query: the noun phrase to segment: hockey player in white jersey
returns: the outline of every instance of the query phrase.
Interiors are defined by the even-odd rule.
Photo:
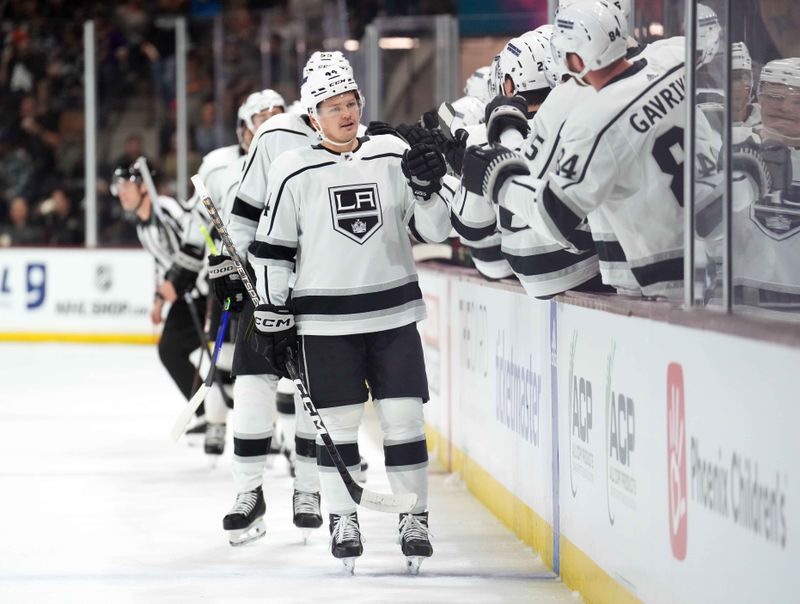
[[[156,286],[151,318],[154,325],[164,324],[158,347],[160,360],[185,398],[190,399],[193,393],[195,367],[190,360],[190,355],[201,343],[184,294],[191,291],[196,308],[204,308],[207,289],[204,278],[198,276],[202,268],[205,245],[199,225],[208,225],[208,219],[199,208],[189,209],[171,197],[159,196],[155,202],[151,199],[138,164],[118,167],[114,172],[111,189],[125,211],[135,215],[137,235],[144,249],[152,255],[156,263]],[[172,303],[166,316],[162,317],[166,301]]]
[[[238,495],[234,506],[223,519],[223,528],[228,532],[231,545],[239,545],[263,536],[265,531],[261,518],[266,511],[263,497],[262,478],[274,437],[274,417],[278,379],[263,358],[252,350],[247,341],[247,329],[252,317],[252,305],[248,303],[242,284],[229,257],[221,255],[212,258],[211,283],[219,300],[231,298],[231,310],[239,313],[233,363],[233,371],[236,376],[234,391],[235,404],[233,418],[234,434],[233,476]],[[237,206],[237,192],[241,185],[241,179],[250,164],[254,175],[259,168],[252,166],[254,137],[264,124],[275,118],[283,119],[286,104],[282,97],[270,89],[249,95],[239,111],[237,133],[242,147],[247,153],[238,160],[235,180],[227,186],[222,199],[223,219],[228,220],[231,232],[236,231],[237,217],[234,211]],[[299,479],[294,480],[307,483],[299,485],[306,490],[293,493],[293,522],[305,533],[322,525],[319,509],[318,485],[313,473],[301,470]],[[282,401],[281,410],[285,420],[295,421],[293,414],[287,414],[286,401]],[[294,411],[294,400],[290,397],[291,411]],[[287,449],[292,462],[293,453]]]
[[[245,156],[254,130],[271,116],[283,111],[285,106],[283,98],[273,90],[267,89],[248,96],[238,110],[236,131],[238,140],[237,144],[215,149],[205,156],[197,172],[212,197],[218,203],[221,216],[228,217],[232,201],[232,195],[241,175]],[[205,402],[207,425],[205,440],[205,452],[216,456],[223,454],[226,434],[227,404],[218,388],[208,392]],[[222,256],[214,254],[208,257],[210,286],[216,294],[229,272],[231,263]],[[215,332],[226,299],[216,295],[217,301],[211,307],[211,333]],[[233,343],[234,338],[227,335],[218,363],[218,368],[222,367],[222,359],[231,356],[225,352]],[[189,203],[199,203],[194,197]],[[226,371],[219,374],[229,375]],[[226,369],[231,369],[229,362]]]
[[[609,290],[600,280],[597,256],[589,233],[585,232],[585,243],[580,253],[573,253],[567,250],[557,241],[542,234],[523,222],[504,207],[496,205],[482,196],[462,188],[457,195],[451,217],[455,229],[478,256],[485,256],[489,250],[496,249],[506,266],[520,281],[531,297],[548,297],[570,289],[605,292]],[[487,140],[493,144],[501,143],[515,151],[519,150],[539,109],[551,90],[544,72],[544,67],[552,26],[545,26],[509,41],[501,54],[500,63],[505,96],[497,96],[487,107]],[[479,259],[475,266],[483,272],[487,265]],[[496,242],[497,247],[488,246],[486,242]],[[489,267],[496,270],[498,262]]]
[[[531,131],[520,151],[527,163],[530,174],[542,179],[557,169],[557,160],[562,154],[562,130],[573,112],[592,111],[592,103],[598,92],[593,87],[581,85],[565,71],[565,67],[557,63],[552,53],[552,48],[548,48],[544,63],[545,74],[553,90],[536,113],[531,124]],[[578,238],[584,239],[583,245],[593,238],[602,273],[608,282],[613,282],[618,293],[638,296],[641,292],[622,251],[616,236],[601,214],[595,212],[577,228],[574,237],[577,248]],[[619,22],[626,27],[620,29],[626,39],[626,55],[629,61],[646,59],[648,67],[662,73],[682,62],[685,54],[682,38],[667,39],[641,46],[629,34],[630,2],[626,0],[607,2],[609,10],[617,9]],[[502,205],[524,223],[540,229],[539,222],[541,218],[535,205],[525,202],[514,204],[520,198],[500,199]],[[559,4],[558,11],[564,10],[578,0],[562,0]]]
[[[412,571],[433,551],[428,537],[427,492],[428,461],[422,408],[428,392],[420,338],[415,323],[426,315],[412,256],[409,231],[424,242],[442,242],[450,232],[446,189],[440,184],[446,170],[443,158],[431,145],[410,148],[395,135],[357,136],[363,99],[350,73],[333,67],[310,73],[303,89],[303,102],[322,142],[284,153],[274,161],[268,177],[267,211],[260,220],[256,240],[249,249],[262,304],[255,311],[258,343],[271,363],[281,369],[299,334],[299,363],[302,375],[334,442],[351,473],[359,468],[358,429],[369,389],[383,427],[385,463],[393,492],[414,492],[419,498],[412,513],[400,515],[399,536],[402,550]],[[351,568],[363,549],[356,508],[325,449],[318,445],[317,454],[322,489],[330,515],[331,553]],[[289,280],[294,272],[297,277],[290,297]]]
[[[234,479],[237,490],[237,500],[223,525],[231,532],[232,542],[247,538],[251,527],[255,527],[255,536],[259,537],[260,520],[265,508],[262,489],[263,473],[273,434],[275,399],[279,378],[269,366],[247,346],[238,346],[235,352],[234,371],[237,376],[234,415]],[[258,221],[264,210],[267,191],[267,176],[271,165],[284,151],[318,142],[317,134],[311,126],[307,115],[284,113],[274,116],[260,125],[253,136],[231,207],[227,227],[237,251],[243,256],[255,237]],[[293,522],[307,536],[308,531],[323,525],[320,510],[319,481],[316,460],[315,430],[306,413],[295,404]],[[235,309],[240,311],[236,341],[244,343],[252,337],[252,305],[228,257],[224,278],[219,281],[219,295],[236,301]],[[331,65],[350,70],[349,64],[340,52],[314,52],[304,68],[304,78],[313,71]]]
[[[732,279],[734,287],[734,303],[755,308],[755,312],[797,317],[800,311],[800,198],[800,78],[800,58],[772,60],[762,69],[757,96],[763,108],[763,125],[760,144],[753,138],[734,151],[733,168],[744,167],[743,172],[754,185],[751,198],[743,197],[747,190],[736,186],[741,176],[734,175],[734,198],[732,218]],[[739,162],[742,153],[747,161]]]
[[[609,225],[632,272],[638,291],[645,296],[679,297],[683,280],[683,212],[681,152],[685,96],[682,63],[662,73],[648,68],[646,59],[630,63],[626,58],[624,22],[618,11],[602,1],[581,0],[559,12],[551,43],[567,72],[581,84],[590,85],[598,92],[592,103],[592,111],[572,112],[561,133],[561,150],[556,172],[537,178],[518,157],[500,149],[466,154],[464,172],[467,189],[479,190],[517,213],[533,207],[539,212],[544,231],[568,246],[579,249],[574,234],[587,215],[597,214]],[[604,283],[620,286],[614,275],[603,272]],[[711,149],[701,151],[715,157]]]

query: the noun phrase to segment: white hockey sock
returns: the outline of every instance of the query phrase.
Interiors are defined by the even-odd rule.
[[[225,423],[228,411],[223,395],[221,391],[222,385],[215,383],[211,389],[207,394],[204,403],[205,407],[206,419],[209,423]]]
[[[418,513],[427,510],[428,494],[428,454],[424,426],[423,404],[420,398],[393,398],[374,401],[379,416],[384,436],[384,452],[387,475],[393,492],[398,493],[414,492],[418,495],[417,505],[411,512]]]
[[[272,435],[275,410],[275,392],[277,384],[277,377],[268,375],[245,375],[236,377],[234,387],[233,431],[234,449],[232,469],[233,478],[238,492],[250,491],[262,484],[262,476]]]
[[[299,393],[295,392],[294,401],[295,409],[294,422],[295,428],[294,443],[296,458],[294,488],[299,491],[310,492],[320,492],[320,479],[317,464],[316,430],[310,417],[303,407]]]
[[[278,383],[276,398],[277,421],[276,426],[276,433],[279,432],[282,437],[280,445],[291,452],[295,450],[295,405],[294,401],[296,388],[290,380],[283,378]]]
[[[357,440],[358,436],[358,430],[364,408],[364,403],[320,409],[319,412],[345,464],[353,476],[360,470],[360,458]],[[341,515],[356,512],[356,507],[321,440],[317,438],[317,460],[322,499],[325,500],[329,513]]]

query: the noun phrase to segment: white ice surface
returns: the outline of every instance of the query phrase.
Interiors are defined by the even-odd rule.
[[[267,537],[244,547],[230,548],[220,522],[236,497],[230,475],[230,447],[216,469],[210,469],[201,449],[171,444],[168,434],[181,400],[151,346],[0,344],[0,599],[1,603],[252,602],[395,602],[406,604],[421,602],[576,602],[568,589],[549,572],[536,556],[507,530],[457,482],[433,468],[431,479],[430,521],[435,552],[417,577],[407,575],[396,541],[396,516],[360,510],[366,552],[357,563],[355,576],[347,576],[329,553],[326,527],[315,532],[307,546],[291,523],[291,482],[281,459],[265,475]],[[369,486],[376,490],[388,490],[373,417],[369,415],[362,439],[362,452],[370,461]]]

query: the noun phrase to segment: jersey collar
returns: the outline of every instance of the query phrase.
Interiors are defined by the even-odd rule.
[[[369,136],[357,137],[357,144],[355,148],[351,151],[335,151],[327,148],[320,143],[312,146],[313,149],[319,150],[323,150],[331,154],[338,156],[345,154],[352,154],[358,151],[364,143],[368,141],[370,138]]]
[[[635,75],[644,69],[647,65],[647,59],[642,58],[633,63],[630,67],[607,82],[603,87],[604,88],[622,80]]]

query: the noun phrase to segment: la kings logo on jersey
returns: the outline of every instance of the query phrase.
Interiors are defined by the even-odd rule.
[[[349,238],[357,243],[362,244],[370,238],[383,224],[382,213],[377,184],[368,184],[348,185],[329,188],[329,193],[334,230]]]
[[[776,240],[783,240],[793,236],[800,232],[800,210],[788,207],[783,205],[758,202],[751,205],[750,212],[751,219],[759,228],[764,233],[768,236]]]

